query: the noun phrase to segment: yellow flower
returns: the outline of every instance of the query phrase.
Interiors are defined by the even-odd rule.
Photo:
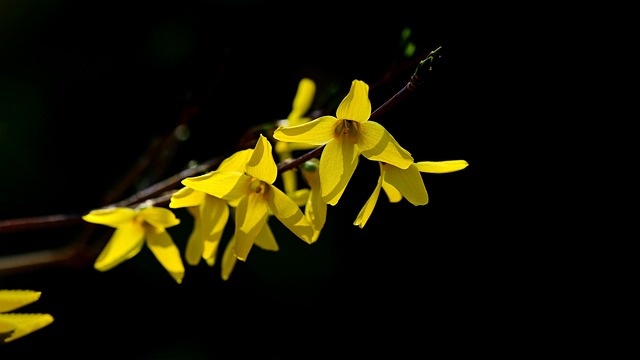
[[[316,87],[314,81],[308,78],[304,78],[300,80],[298,87],[292,106],[292,110],[286,119],[278,121],[278,126],[293,126],[308,123],[312,119],[304,116],[309,110],[313,102]],[[299,205],[305,204],[309,193],[309,189],[297,189],[297,170],[296,168],[285,171],[281,174],[284,192],[288,195]],[[274,148],[279,157],[280,162],[293,158],[293,151],[314,149],[315,145],[311,145],[306,143],[301,143],[277,141]]]
[[[93,266],[100,271],[106,271],[135,256],[142,248],[145,242],[160,263],[166,269],[176,282],[181,283],[185,272],[179,250],[166,229],[180,223],[179,219],[168,209],[151,206],[144,206],[135,209],[122,207],[93,210],[82,218],[87,222],[109,226],[116,229],[109,241],[96,260]]]
[[[451,160],[434,162],[430,161],[424,161],[412,164],[406,169],[401,169],[392,165],[380,162],[380,174],[377,185],[372,194],[359,213],[353,224],[363,228],[370,216],[377,202],[381,188],[385,190],[390,202],[395,203],[400,201],[404,197],[412,204],[416,206],[420,205],[424,205],[428,203],[428,195],[420,172],[433,173],[446,173],[461,170],[467,167],[468,163],[463,160]]]
[[[274,132],[274,138],[281,141],[292,142],[301,142],[313,145],[325,145],[320,159],[319,174],[323,201],[328,204],[333,205],[337,204],[356,168],[360,154],[369,160],[386,162],[400,168],[405,169],[414,162],[410,153],[402,147],[384,127],[378,123],[369,120],[371,113],[371,105],[368,95],[369,86],[365,82],[358,80],[353,80],[348,94],[339,105],[336,112],[337,117],[331,116],[322,116],[310,122],[293,126],[280,126]]]
[[[209,266],[214,266],[220,241],[229,217],[230,213],[227,201],[186,186],[173,194],[169,206],[171,208],[179,208],[186,207],[194,218],[194,227],[187,243],[185,258],[190,265],[197,265],[202,257]],[[235,171],[242,172],[251,156],[253,149],[246,149],[235,153],[221,162],[216,171]],[[223,259],[222,268],[222,278],[227,280],[235,264],[235,256],[233,261]],[[229,254],[229,249],[233,249],[236,240],[232,238],[228,243],[224,253]],[[274,238],[274,244],[270,244],[266,248],[279,250]],[[214,172],[210,172],[200,177],[206,178]],[[261,243],[256,239],[256,245]]]
[[[52,323],[54,319],[50,314],[38,313],[7,313],[34,302],[40,298],[41,292],[30,290],[0,290],[0,291],[0,344],[10,342],[42,328]]]
[[[230,213],[227,201],[185,186],[172,195],[171,201],[169,206],[173,208],[186,207],[194,217],[194,227],[187,244],[187,260],[190,265],[197,265],[201,256],[210,266],[214,266],[221,237],[229,217]],[[239,151],[222,161],[216,171],[230,171],[243,172],[253,152],[253,148]],[[232,236],[225,249],[223,256],[221,270],[221,276],[224,280],[228,280],[236,262],[234,250],[235,244],[235,236]],[[267,222],[255,240],[255,245],[265,250],[278,251],[279,248]],[[202,179],[208,178],[214,172],[210,172],[200,177]],[[234,200],[233,207],[237,206],[238,202]]]
[[[220,241],[230,214],[227,201],[185,186],[173,194],[169,206],[171,208],[179,208],[186,207],[194,219],[194,227],[188,240],[185,255],[187,262],[191,265],[197,265],[202,257],[209,266],[214,266]],[[235,153],[222,161],[218,167],[217,171],[243,171],[252,153],[253,149],[247,149]],[[205,179],[211,172],[200,177]]]
[[[183,179],[182,184],[193,189],[228,201],[230,205],[235,207],[235,256],[240,260],[245,261],[251,248],[267,223],[268,217],[272,214],[290,230],[296,235],[307,243],[311,243],[313,235],[313,227],[295,202],[273,184],[278,174],[277,166],[273,157],[272,145],[261,133],[257,143],[251,154],[243,171],[234,171],[216,170],[201,176]]]

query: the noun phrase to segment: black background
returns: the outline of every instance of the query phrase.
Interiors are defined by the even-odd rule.
[[[41,300],[19,311],[51,313],[56,320],[49,326],[0,348],[0,359],[20,355],[74,358],[124,356],[134,359],[212,359],[254,355],[286,358],[342,354],[373,355],[385,352],[394,357],[421,353],[488,354],[505,351],[504,341],[520,342],[517,330],[537,311],[524,304],[534,296],[521,285],[526,275],[516,270],[527,249],[501,240],[504,219],[492,191],[502,185],[490,179],[489,156],[494,146],[495,106],[483,51],[492,44],[483,36],[483,21],[462,24],[457,10],[433,3],[398,1],[380,6],[367,2],[348,1],[295,4],[272,1],[91,2],[67,0],[47,1],[0,1],[0,151],[1,178],[0,219],[83,213],[101,205],[104,197],[139,160],[152,143],[174,129],[186,109],[197,109],[189,118],[190,138],[168,151],[167,162],[144,175],[124,196],[184,169],[190,161],[203,161],[233,151],[250,127],[288,116],[299,79],[306,75],[319,85],[314,109],[335,115],[335,105],[346,95],[353,78],[371,84],[370,96],[374,110],[402,88],[415,70],[415,59],[442,45],[442,57],[427,83],[377,119],[417,160],[468,160],[469,168],[451,174],[422,174],[431,202],[418,208],[405,201],[391,205],[382,194],[371,218],[363,230],[351,224],[376,184],[379,167],[363,158],[341,201],[329,210],[327,225],[317,243],[309,246],[286,232],[276,221],[271,223],[281,249],[275,253],[254,249],[246,263],[238,263],[229,281],[220,280],[219,265],[188,267],[183,284],[176,284],[145,247],[136,257],[103,274],[93,269],[91,259],[0,273],[0,288],[42,290]],[[83,225],[0,234],[0,255],[64,247],[82,234]],[[169,230],[178,246],[184,250],[190,222],[188,213],[177,211],[184,224]],[[410,59],[402,55],[400,41],[402,29],[410,27],[417,54]]]

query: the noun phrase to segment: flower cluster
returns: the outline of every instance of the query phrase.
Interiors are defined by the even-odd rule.
[[[238,151],[221,162],[216,169],[198,176],[184,178],[181,182],[182,187],[171,195],[169,209],[145,203],[135,208],[110,208],[94,210],[83,217],[84,221],[110,226],[117,229],[95,262],[95,269],[105,271],[136,255],[145,243],[176,282],[181,283],[185,270],[179,251],[166,229],[181,223],[170,209],[186,208],[193,217],[193,228],[186,245],[185,260],[190,265],[197,265],[202,259],[210,266],[215,265],[223,232],[229,222],[233,219],[234,230],[221,258],[221,277],[227,281],[237,261],[246,261],[254,244],[263,250],[278,251],[278,244],[269,226],[270,219],[274,217],[302,241],[311,245],[317,241],[325,224],[328,205],[337,206],[352,177],[361,158],[379,163],[380,175],[373,193],[362,207],[353,224],[363,228],[369,219],[378,200],[381,189],[385,191],[390,202],[395,203],[405,198],[415,206],[428,204],[428,197],[421,173],[446,173],[461,170],[469,165],[465,160],[437,161],[415,161],[412,155],[380,124],[370,120],[372,112],[369,97],[369,86],[361,80],[353,80],[349,92],[339,105],[335,116],[327,115],[313,119],[305,117],[312,103],[315,92],[315,82],[305,78],[300,81],[291,112],[287,118],[278,122],[271,139],[260,133],[254,148]],[[294,151],[314,149],[322,148],[320,156],[311,158],[299,166],[279,172],[274,156],[278,156],[280,162],[292,161]],[[278,175],[282,177],[283,191],[275,185]],[[298,171],[307,185],[299,188]]]

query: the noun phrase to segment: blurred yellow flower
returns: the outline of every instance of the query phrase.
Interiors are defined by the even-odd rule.
[[[464,160],[451,160],[449,161],[424,161],[412,164],[407,169],[401,169],[392,165],[380,162],[380,175],[376,186],[372,194],[358,214],[356,219],[353,224],[363,228],[373,211],[378,199],[381,188],[384,189],[390,202],[395,203],[400,201],[404,197],[412,204],[416,206],[420,205],[424,205],[428,203],[428,195],[420,172],[433,173],[446,173],[461,170],[467,167],[468,163]]]
[[[93,266],[100,271],[106,271],[137,255],[145,243],[164,268],[169,272],[176,282],[181,283],[185,272],[180,253],[166,229],[180,223],[171,210],[149,205],[143,205],[135,209],[125,207],[100,209],[92,211],[82,217],[87,222],[109,226],[116,229],[109,241],[96,260]]]
[[[325,203],[332,205],[337,204],[354,172],[361,154],[369,160],[386,162],[402,169],[409,167],[413,162],[411,154],[401,146],[385,128],[377,122],[369,121],[371,113],[371,105],[368,95],[369,87],[365,82],[358,80],[353,80],[348,94],[339,105],[336,112],[336,116],[322,116],[307,123],[291,126],[280,126],[274,132],[274,138],[280,141],[305,143],[318,146],[325,145],[320,158],[319,172],[321,187],[322,198]]]
[[[0,344],[10,342],[42,328],[52,323],[54,319],[50,314],[40,313],[9,313],[9,312],[34,302],[40,298],[41,292],[30,290],[8,290],[0,289]]]

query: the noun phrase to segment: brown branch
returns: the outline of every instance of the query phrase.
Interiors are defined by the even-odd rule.
[[[50,265],[62,263],[73,257],[77,250],[76,246],[72,245],[64,248],[30,252],[25,254],[19,254],[3,257],[0,263],[0,275],[4,273],[14,272],[17,270],[28,270],[37,268],[44,265]]]
[[[5,220],[0,220],[0,234],[4,233],[17,232],[27,230],[35,230],[43,228],[49,228],[62,226],[73,225],[81,223],[81,216],[76,214],[62,214],[58,215],[53,215]]]
[[[97,224],[86,223],[81,234],[75,242],[60,248],[35,251],[31,252],[0,257],[0,275],[4,275],[21,271],[34,270],[44,266],[62,265],[66,266],[83,267],[87,264],[93,262],[97,255],[104,245],[99,249],[96,248],[87,250],[86,244],[82,243],[83,239],[90,238],[98,228]],[[81,217],[78,217],[79,222]]]

